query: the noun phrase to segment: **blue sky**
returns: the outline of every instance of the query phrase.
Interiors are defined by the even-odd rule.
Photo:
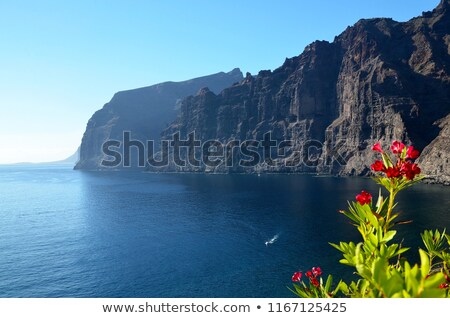
[[[23,1],[0,1],[0,163],[31,161],[36,162],[57,160],[71,155],[80,143],[87,121],[94,112],[108,102],[115,92],[150,85],[169,80],[178,81],[239,67],[244,72],[256,73],[262,69],[273,69],[281,65],[285,58],[300,54],[306,45],[317,39],[332,41],[334,37],[361,18],[391,17],[398,21],[405,21],[435,7],[440,0],[382,0],[372,1],[350,0],[299,1],[277,0],[266,1],[240,0],[214,1],[201,0],[177,1],[173,0],[159,1],[144,0],[124,1]]]

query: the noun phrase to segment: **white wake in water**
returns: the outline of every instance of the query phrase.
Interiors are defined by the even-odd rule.
[[[279,237],[279,234],[276,234],[274,237],[264,243],[266,244],[264,245],[268,246],[270,244],[274,244],[272,243],[276,242]]]

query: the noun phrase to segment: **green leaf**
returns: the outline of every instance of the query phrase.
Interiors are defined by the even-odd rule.
[[[422,240],[427,250],[430,254],[436,253],[438,254],[443,252],[445,248],[444,247],[445,242],[446,238],[446,234],[445,233],[446,231],[445,228],[441,234],[437,229],[434,233],[430,230],[426,230],[421,234]]]
[[[440,284],[444,282],[445,282],[445,277],[443,273],[440,272],[432,275],[431,275],[427,278],[424,277],[424,287],[427,288],[437,289]]]
[[[400,297],[398,296],[394,296],[400,294],[404,287],[404,281],[400,274],[396,271],[394,271],[394,272],[390,278],[386,280],[383,287],[385,295],[388,297]]]
[[[378,219],[372,212],[372,211],[368,210],[370,211],[367,214],[366,212],[366,217],[371,224],[375,227],[378,227],[379,224]]]
[[[378,285],[382,285],[385,283],[386,279],[386,275],[387,261],[384,259],[380,257],[374,261],[372,268],[373,275],[373,279],[377,282]]]
[[[421,262],[421,266],[420,270],[421,270],[422,277],[426,277],[429,274],[430,270],[430,260],[428,255],[424,250],[420,249],[419,250],[420,258]]]
[[[342,214],[344,214],[344,215],[352,221],[353,221],[352,225],[356,226],[362,221],[358,218],[359,217],[348,212],[346,212]]]
[[[418,271],[419,273],[418,266],[416,265],[411,268],[410,264],[406,261],[404,265],[405,276],[406,288],[409,294],[413,295],[417,294],[419,290],[420,282],[417,277]]]
[[[363,262],[363,256],[361,251],[363,246],[363,243],[358,243],[356,247],[355,254],[355,266],[358,273],[361,277],[368,279],[370,279],[372,275],[371,272]]]
[[[445,290],[443,289],[435,288],[433,289],[425,289],[419,296],[419,297],[424,298],[445,298],[446,296]]]
[[[392,255],[392,257],[402,254],[409,250],[411,248],[404,247],[406,248],[401,248]]]
[[[386,233],[383,238],[382,241],[382,242],[386,242],[386,243],[393,239],[397,232],[394,230],[393,230],[386,232]]]
[[[384,187],[389,191],[390,191],[392,186],[391,183],[390,179],[382,177],[380,177],[375,179],[376,182]]]
[[[384,202],[383,197],[381,191],[381,189],[379,189],[379,192],[377,201],[375,207],[377,208],[377,212],[382,205],[383,205],[383,200]]]
[[[338,284],[334,291],[333,290],[333,295],[336,295],[338,291],[341,291],[343,294],[348,295],[349,293],[349,288],[347,284],[341,280]]]
[[[328,245],[329,244],[336,249],[342,252],[344,251],[340,248],[342,247],[334,243],[330,243],[329,241]]]
[[[401,156],[402,159],[404,160],[406,158],[407,150],[408,147],[405,146],[402,151]]]
[[[390,156],[386,153],[382,153],[382,160],[385,166],[385,167],[389,168],[387,167],[393,167],[393,166]]]
[[[324,289],[326,290],[324,291],[328,293],[331,287],[332,283],[333,280],[332,275],[328,275],[325,285]]]
[[[377,238],[377,236],[372,233],[371,232],[368,236],[369,242],[366,241],[366,244],[370,242],[371,243],[372,243],[374,247],[378,246],[378,242],[379,242]]]

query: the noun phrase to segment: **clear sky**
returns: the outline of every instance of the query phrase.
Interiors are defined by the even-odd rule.
[[[178,81],[240,67],[243,72],[257,73],[260,69],[273,69],[281,65],[285,58],[300,54],[306,45],[315,40],[331,40],[360,18],[391,17],[398,21],[405,21],[435,7],[440,0],[381,0],[373,1],[351,0],[291,0],[216,0],[133,0],[127,1],[97,0],[57,1],[6,1],[0,0],[0,163],[49,161],[62,159],[72,154],[79,145],[88,119],[110,99],[115,92],[150,85],[169,80]]]

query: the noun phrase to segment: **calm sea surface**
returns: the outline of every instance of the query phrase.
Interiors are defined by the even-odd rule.
[[[117,172],[111,173],[74,171],[68,166],[0,166],[0,297],[292,297],[287,287],[293,272],[320,265],[324,272],[351,278],[351,269],[337,263],[340,254],[326,243],[359,238],[356,231],[337,210],[346,208],[346,202],[363,189],[376,193],[378,188],[371,179],[319,177],[296,175],[233,175],[153,174],[138,172]],[[410,255],[415,257],[420,241],[418,232],[428,228],[450,228],[450,187],[431,185],[418,185],[402,194],[400,208],[404,210],[401,219],[413,219],[414,223],[397,228],[408,246],[416,246]],[[275,236],[279,238],[270,246],[263,244]]]

